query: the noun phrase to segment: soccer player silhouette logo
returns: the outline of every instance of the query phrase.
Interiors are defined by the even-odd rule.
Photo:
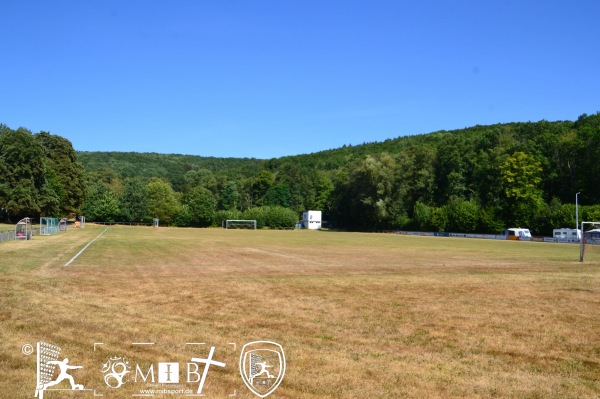
[[[254,378],[262,376],[264,374],[266,374],[266,378],[274,378],[276,377],[268,372],[267,368],[273,368],[273,365],[267,365],[267,364],[266,360],[265,362],[256,362],[255,364],[256,366],[260,366],[260,369],[255,373],[251,374],[250,378],[251,382],[255,379]]]
[[[39,397],[39,399],[43,399],[44,391],[65,381],[69,382],[72,390],[83,390],[84,386],[80,384],[76,384],[73,377],[69,371],[84,368],[81,366],[70,366],[68,357],[60,361],[58,359],[60,348],[54,345],[41,342],[37,343],[37,365],[38,369],[37,376],[37,383],[35,397]],[[58,366],[59,372],[56,378],[52,379],[55,371]]]

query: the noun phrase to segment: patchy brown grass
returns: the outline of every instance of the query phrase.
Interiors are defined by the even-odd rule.
[[[173,361],[184,363],[192,356],[204,356],[211,345],[216,347],[215,359],[228,363],[226,369],[211,368],[203,393],[208,397],[225,397],[234,392],[241,398],[256,397],[242,384],[237,365],[241,345],[254,340],[273,340],[284,346],[288,369],[283,383],[271,398],[592,398],[600,397],[600,260],[578,263],[578,247],[571,245],[307,231],[239,231],[233,230],[112,227],[67,268],[64,264],[104,229],[90,225],[85,229],[0,245],[0,398],[31,398],[35,388],[35,357],[21,354],[22,344],[46,341],[64,348],[61,354],[85,369],[73,372],[77,381],[111,398],[128,398],[141,387],[131,383],[116,391],[105,388],[99,370],[108,357],[119,355],[138,363]],[[153,346],[132,346],[131,342],[156,342]],[[67,397],[47,392],[46,398]],[[207,343],[190,347],[187,342]]]

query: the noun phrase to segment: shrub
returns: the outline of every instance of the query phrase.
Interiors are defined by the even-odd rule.
[[[257,221],[257,228],[267,227],[272,228],[293,228],[298,221],[298,216],[296,212],[290,209],[279,206],[265,206],[261,207],[255,207],[247,210],[242,213],[242,219],[255,220]]]

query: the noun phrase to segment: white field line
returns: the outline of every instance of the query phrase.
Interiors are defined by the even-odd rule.
[[[296,256],[283,254],[275,252],[268,251],[255,248],[246,248],[246,249],[251,251],[265,253],[270,255],[288,258],[314,264],[323,266],[327,266],[326,264],[308,259],[303,258]]]
[[[63,266],[66,267],[68,266],[82,253],[95,241],[107,231],[109,227],[105,227],[107,228],[103,231],[95,238],[91,241],[82,249],[70,260]]]

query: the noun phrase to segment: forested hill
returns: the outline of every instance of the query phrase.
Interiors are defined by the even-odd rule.
[[[84,214],[88,220],[113,220],[134,221],[158,219],[182,226],[220,225],[222,218],[257,218],[261,209],[273,214],[284,208],[292,218],[304,209],[322,209],[325,218],[337,227],[358,230],[391,229],[495,233],[506,227],[527,226],[536,234],[550,234],[554,227],[575,226],[575,195],[579,198],[580,220],[600,220],[600,113],[580,116],[576,121],[524,122],[479,126],[407,137],[267,160],[248,158],[220,158],[155,153],[75,152],[69,140],[44,132],[34,134],[23,128],[13,130],[0,123],[0,219],[41,215]]]
[[[185,182],[186,173],[201,170],[206,170],[234,178],[242,177],[246,178],[258,173],[265,161],[254,158],[229,158],[207,157],[190,155],[126,152],[83,152],[77,151],[77,159],[88,172],[96,172],[115,173],[118,177],[123,179],[137,177],[146,180],[153,178],[163,178],[169,180],[174,187],[181,187]]]
[[[385,141],[345,146],[313,153],[264,160],[253,158],[222,158],[172,154],[121,152],[77,152],[77,159],[88,172],[114,173],[120,178],[140,177],[145,180],[154,177],[166,178],[177,191],[195,174],[210,173],[228,181],[256,177],[263,169],[274,173],[275,182],[293,180],[288,174],[294,170],[302,170],[310,174],[319,172],[335,180],[341,170],[348,170],[368,157],[386,153],[406,167],[419,168],[418,175],[432,177],[431,181],[413,182],[427,187],[428,196],[415,195],[414,199],[424,199],[436,205],[444,204],[451,195],[470,196],[476,195],[480,201],[491,196],[485,190],[499,184],[500,162],[517,152],[525,153],[542,168],[539,186],[547,200],[557,198],[564,202],[574,202],[574,193],[585,189],[584,195],[590,203],[600,203],[600,183],[600,149],[600,114],[582,115],[577,121],[537,122],[513,123],[471,127],[463,129],[389,139]]]
[[[202,186],[213,194],[219,205],[235,186],[236,209],[241,211],[259,205],[279,205],[298,211],[305,209],[322,209],[328,219],[341,227],[360,229],[383,228],[413,228],[435,230],[495,232],[502,227],[520,224],[546,234],[552,227],[574,225],[574,211],[575,193],[580,192],[580,204],[585,204],[582,217],[600,219],[600,210],[589,206],[600,204],[600,114],[580,116],[576,121],[524,122],[479,126],[407,137],[267,160],[226,158],[207,158],[191,156],[129,153],[78,153],[78,159],[88,171],[99,173],[102,180],[109,181],[111,172],[121,179],[163,177],[185,198],[193,187]],[[226,206],[217,205],[217,209],[225,210]]]

